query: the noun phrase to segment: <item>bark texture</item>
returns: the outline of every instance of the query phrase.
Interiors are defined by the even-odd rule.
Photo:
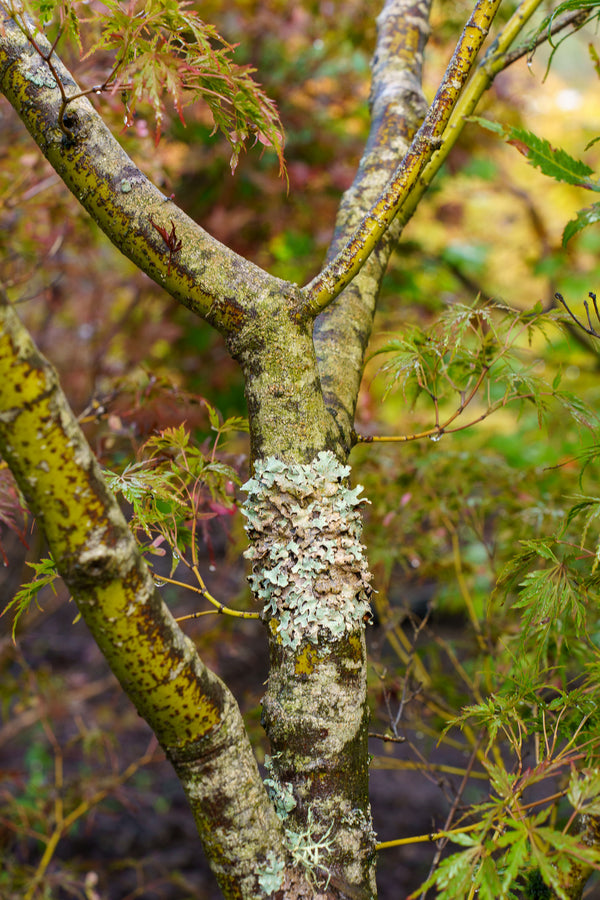
[[[263,615],[270,631],[270,670],[267,693],[263,702],[263,722],[272,747],[271,772],[272,795],[286,828],[291,848],[301,845],[306,856],[320,860],[310,873],[316,884],[328,884],[332,878],[352,896],[374,896],[375,836],[372,827],[368,795],[368,773],[365,620],[369,619],[370,576],[361,543],[360,490],[346,486],[350,468],[339,463],[331,452],[321,452],[313,463],[288,465],[273,456],[256,464],[254,477],[244,486],[249,495],[245,507],[250,546],[246,554],[253,562],[252,587],[263,604]]]
[[[10,467],[29,506],[43,528],[58,569],[72,593],[82,615],[126,693],[150,725],[175,768],[188,797],[209,860],[226,897],[254,898],[264,896],[258,881],[260,866],[275,849],[285,858],[282,826],[264,788],[235,699],[217,676],[204,666],[192,642],[185,636],[162,601],[114,497],[106,489],[98,465],[69,408],[51,365],[39,354],[10,306],[0,305],[0,452]]]
[[[66,135],[58,123],[63,101],[52,72],[18,25],[6,13],[4,4],[0,3],[0,90],[12,104],[41,151],[75,196],[118,249],[176,299],[225,334],[234,332],[247,321],[263,293],[277,284],[277,280],[212,237],[190,218],[148,180],[122,148],[86,97],[80,97],[68,104],[66,116],[72,138]],[[68,95],[79,93],[79,87],[57,56],[52,56],[53,65]],[[162,237],[150,221],[170,231],[172,224],[182,245],[180,252],[171,256]],[[47,55],[51,46],[43,34],[35,32],[36,45]],[[22,25],[34,33],[33,25],[24,21]]]
[[[372,82],[370,98],[371,124],[370,135],[353,184],[342,199],[327,260],[333,259],[379,196],[403,157],[427,110],[427,106],[422,90],[423,53],[429,32],[430,0],[387,0],[377,19],[378,37],[372,64]],[[356,404],[364,366],[364,358],[370,335],[381,283],[388,262],[400,234],[399,226],[392,224],[353,281],[315,322],[314,338],[325,401],[335,419],[342,444],[348,453],[351,446]]]
[[[252,459],[257,460],[270,455],[289,462],[306,462],[326,448],[338,453],[337,430],[324,402],[311,332],[312,320],[299,317],[300,295],[297,286],[274,279],[273,287],[263,293],[246,322],[228,337],[228,347],[233,357],[238,360],[243,372],[249,419]]]

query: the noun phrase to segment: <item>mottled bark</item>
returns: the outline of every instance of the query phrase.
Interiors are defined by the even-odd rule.
[[[327,449],[337,452],[337,433],[331,416],[324,403],[311,332],[312,321],[298,317],[300,298],[298,287],[275,279],[274,287],[262,295],[251,316],[228,340],[228,347],[233,357],[238,360],[243,372],[249,419],[252,460],[272,455],[288,462],[305,462],[315,457],[320,450]]]
[[[319,849],[320,866],[312,872],[318,884],[332,882],[353,897],[372,897],[375,892],[375,843],[368,797],[368,772],[365,622],[369,617],[370,578],[361,543],[360,490],[347,487],[349,467],[341,465],[331,452],[321,452],[312,463],[288,465],[273,456],[257,463],[255,474],[245,487],[249,497],[245,508],[250,546],[246,554],[253,562],[252,587],[261,604],[270,635],[270,673],[263,705],[263,722],[272,747],[271,773],[274,797],[293,838]]]
[[[264,788],[236,701],[221,680],[202,663],[191,640],[184,635],[159,595],[116,500],[105,487],[99,467],[65,400],[52,367],[37,351],[10,306],[0,304],[0,452],[7,461],[30,508],[44,530],[55,561],[81,613],[121,685],[155,733],[177,773],[187,794],[210,863],[227,897],[263,897],[258,881],[260,866],[275,849],[285,859],[282,827]]]
[[[353,184],[342,199],[327,260],[333,259],[379,196],[404,155],[428,108],[422,92],[423,51],[429,32],[428,22],[431,0],[387,0],[377,19],[378,37],[372,64],[372,82],[370,98],[371,124],[370,135]],[[351,284],[343,292],[318,318],[315,325],[314,337],[325,401],[336,420],[343,445],[349,451],[354,423],[354,414],[363,370],[365,354],[370,335],[382,278],[400,233],[400,228],[392,224]]]
[[[247,321],[261,294],[274,286],[278,281],[216,240],[191,219],[146,178],[118,143],[86,97],[80,97],[68,104],[66,117],[72,137],[67,136],[60,126],[61,95],[50,69],[0,3],[0,90],[12,104],[40,149],[67,186],[119,250],[176,299],[225,334],[233,333]],[[68,95],[79,93],[79,88],[57,56],[52,56],[53,65]],[[182,248],[172,255],[151,220],[169,232],[173,224]],[[44,35],[36,31],[34,40],[46,55],[51,48]]]

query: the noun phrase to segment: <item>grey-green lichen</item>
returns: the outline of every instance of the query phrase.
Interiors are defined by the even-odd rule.
[[[38,87],[45,87],[50,89],[54,89],[58,87],[56,80],[46,63],[42,64],[35,71],[25,71],[23,77]]]
[[[268,850],[266,861],[257,869],[258,873],[258,880],[261,887],[265,894],[270,895],[274,893],[280,889],[283,883],[285,864],[284,860],[277,857],[273,850]]]
[[[301,832],[285,828],[286,843],[295,864],[302,867],[308,881],[314,886],[320,885],[325,888],[329,886],[330,875],[327,865],[334,839],[331,835],[333,828],[333,822],[324,834],[316,836],[316,826],[311,809],[309,809],[305,828]]]
[[[346,484],[351,467],[342,465],[330,451],[322,451],[311,464],[287,463],[271,456],[256,463],[254,476],[243,487],[248,496],[243,508],[250,545],[244,555],[252,561],[252,573],[249,579],[253,590],[262,602],[265,620],[275,619],[280,643],[295,649],[305,640],[317,643],[320,638],[333,641],[357,629],[370,612],[368,598],[370,591],[370,576],[361,540],[362,524],[358,506],[366,501],[360,497],[362,486],[351,489]]]
[[[289,816],[290,811],[296,807],[296,801],[293,795],[293,789],[290,783],[281,782],[273,768],[273,762],[271,756],[265,755],[265,766],[269,776],[263,780],[269,794],[269,797],[275,808],[276,814],[282,822]]]
[[[289,827],[285,827],[285,839],[288,851],[294,864],[303,868],[305,876],[311,884],[316,885],[319,880],[329,882],[329,874],[325,863],[330,852],[332,842],[331,833],[333,825],[329,827],[325,833],[317,837],[315,832],[316,826],[311,808],[309,809],[305,828],[299,831]],[[265,755],[265,761],[268,777],[263,780],[279,819],[284,822],[289,818],[289,814],[297,805],[291,784],[280,781],[274,769],[272,757]],[[282,885],[277,881],[281,875],[280,862],[269,852],[266,862],[259,871],[259,881],[263,889],[277,890]]]

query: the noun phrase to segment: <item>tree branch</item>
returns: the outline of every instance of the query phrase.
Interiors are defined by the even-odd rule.
[[[565,14],[552,21],[552,23],[548,29],[538,34],[533,41],[527,42],[517,47],[512,51],[505,54],[504,59],[503,68],[506,68],[525,56],[533,56],[535,49],[551,39],[556,34],[562,31],[570,25],[573,25],[573,32],[577,31],[584,26],[591,14],[591,9],[584,10],[580,9]]]
[[[361,220],[383,191],[398,162],[404,155],[427,109],[421,86],[423,53],[429,30],[428,22],[431,0],[387,0],[377,20],[378,36],[372,67],[370,135],[353,184],[343,197],[337,219],[335,232],[327,257],[332,260],[360,224]],[[335,416],[346,450],[350,449],[355,407],[381,281],[400,231],[392,223],[358,274],[339,297],[316,319],[314,335],[321,381],[326,403]]]
[[[43,528],[56,564],[94,637],[126,693],[153,730],[181,780],[191,806],[210,863],[226,897],[261,897],[257,871],[273,850],[285,859],[282,827],[262,783],[236,701],[221,680],[202,663],[191,640],[184,635],[160,597],[114,497],[107,491],[98,465],[58,385],[56,373],[36,349],[11,307],[0,299],[0,449],[30,507]]]
[[[464,86],[470,74],[476,57],[488,33],[501,0],[479,0],[464,29],[431,107],[408,152],[396,170],[388,186],[340,252],[312,282],[304,288],[307,310],[315,316],[334,299],[355,276],[395,217],[426,165],[440,145],[443,133]]]
[[[6,5],[0,2],[0,90],[14,107],[35,141],[61,178],[118,249],[175,298],[225,334],[235,334],[263,293],[280,282],[213,238],[185,214],[147,179],[117,142],[57,57],[52,55],[52,70],[8,13]],[[47,57],[52,47],[41,33],[35,33],[35,44]],[[76,96],[65,109],[55,76],[60,77],[62,91]],[[166,243],[159,229],[173,235],[173,248]]]
[[[379,287],[391,250],[430,184],[445,161],[482,96],[490,87],[495,77],[512,60],[506,53],[543,0],[523,0],[492,45],[457,102],[438,148],[414,184],[392,224],[349,286],[316,320],[315,339],[326,402],[335,415],[345,446],[350,446],[353,440],[354,411],[364,363],[364,354],[369,338]],[[372,167],[367,169],[368,157],[365,153],[355,184],[344,198],[329,258],[339,251],[349,233],[362,226],[358,216],[365,213],[364,199],[372,203],[383,188],[379,179],[391,170],[389,154],[381,160],[378,171],[376,155]],[[416,22],[421,14],[421,31],[426,25],[426,11],[424,3],[414,4],[404,0],[389,1],[379,19],[380,31],[376,53],[372,96],[378,97],[377,67],[386,64],[391,67],[392,77],[397,77],[399,65],[385,55],[387,37],[385,29],[390,27],[384,16],[396,15],[395,27],[401,41],[403,34],[406,46],[414,47]],[[372,133],[368,143],[377,145],[378,127],[384,136],[391,128],[390,118],[379,123],[374,114]],[[408,77],[420,85],[421,49],[414,53],[413,68]],[[383,99],[391,91],[383,77],[380,85]],[[354,220],[345,214],[345,208],[352,203],[356,210]],[[571,18],[563,18],[560,23],[562,29],[572,23]],[[367,184],[367,192],[360,192],[363,179]],[[404,60],[405,55],[398,51],[396,59]],[[303,290],[306,294],[316,280]],[[368,191],[368,185],[374,185],[373,191]]]
[[[474,111],[483,94],[489,89],[496,75],[506,67],[506,53],[527,23],[541,5],[544,0],[523,0],[490,48],[456,105],[438,151],[428,163],[400,211],[397,218],[401,228],[409,221],[423,196],[459,138],[468,118]]]

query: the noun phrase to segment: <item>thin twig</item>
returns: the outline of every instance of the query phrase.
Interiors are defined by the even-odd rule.
[[[571,25],[575,25],[577,30],[582,27],[590,16],[590,10],[570,12],[556,19],[549,29],[545,30],[536,36],[533,42],[524,43],[511,52],[504,54],[503,63],[503,70],[525,56],[532,56],[534,51],[540,46],[551,39],[555,34]]]
[[[495,403],[479,416],[462,425],[449,429],[446,422],[442,427],[433,427],[421,432],[404,435],[362,435],[355,432],[353,436],[355,443],[380,443],[387,442],[406,443],[427,438],[438,440],[445,434],[453,434],[467,429],[484,420],[498,410],[515,400],[534,400],[534,394],[511,394],[504,397]],[[551,392],[540,392],[540,396],[551,396]]]
[[[259,613],[234,610],[221,603],[212,596],[207,590],[196,566],[190,566],[198,581],[200,587],[196,587],[166,576],[161,575],[156,577],[159,581],[178,586],[199,594],[215,607],[217,612],[223,614],[246,619],[260,619]],[[177,619],[177,621],[182,621],[186,619],[198,617],[202,612]]]
[[[564,307],[577,326],[587,334],[593,337],[600,337],[600,333],[593,326],[590,317],[588,301],[584,301],[584,307],[586,311],[589,327],[586,327],[581,320],[577,318],[568,305],[561,294],[557,292],[554,296]],[[597,317],[600,323],[600,313],[597,305],[596,296],[591,290],[588,294],[589,298],[592,300]]]
[[[402,736],[398,736],[376,732],[368,732],[368,737],[381,740],[384,742],[397,743],[403,743],[407,741],[406,737]]]
[[[415,836],[407,838],[377,843],[375,849],[378,851],[382,849],[409,844],[427,842],[435,842],[444,838],[448,838],[455,834],[460,834],[472,831],[481,827],[481,823],[474,824],[454,829],[448,832],[442,831],[434,832],[424,835]]]

